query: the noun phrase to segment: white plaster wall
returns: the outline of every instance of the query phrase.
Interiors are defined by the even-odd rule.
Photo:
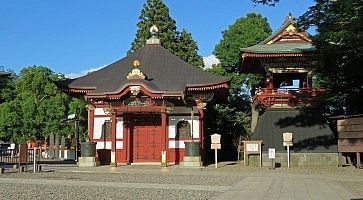
[[[123,141],[116,141],[116,149],[123,149]]]
[[[94,114],[97,115],[106,115],[106,114],[103,109],[104,108],[95,108]]]
[[[103,142],[97,141],[96,148],[97,149],[104,149],[104,146],[105,142]],[[116,141],[116,149],[123,149],[123,141]],[[111,149],[111,145],[112,145],[111,141],[106,141],[106,149]]]
[[[192,127],[192,123],[191,116],[169,116],[168,136],[170,138],[175,138],[176,132],[176,126],[179,121],[188,121]],[[199,138],[199,121],[198,116],[194,116],[193,125],[193,138]],[[183,144],[184,146],[184,143]]]
[[[102,131],[102,126],[106,120],[110,120],[110,117],[103,117],[99,118],[94,118],[94,126],[93,139],[101,139]]]
[[[116,131],[116,139],[123,139],[123,117],[119,117],[117,118]]]
[[[96,148],[97,149],[111,149],[111,141],[106,141],[106,148],[104,148],[104,146],[105,142],[101,142],[97,141]]]

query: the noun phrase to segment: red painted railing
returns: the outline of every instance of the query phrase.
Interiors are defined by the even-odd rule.
[[[305,105],[310,105],[314,104],[317,100],[326,90],[324,89],[318,89],[320,90],[309,88],[286,89],[274,89],[260,88],[256,90],[255,96],[253,96],[253,102],[257,101],[265,107],[293,107]]]

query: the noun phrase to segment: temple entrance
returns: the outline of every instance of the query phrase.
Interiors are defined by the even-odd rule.
[[[131,142],[130,140],[131,145],[130,150],[131,150],[130,154],[131,162],[135,163],[138,162],[161,162],[161,147],[162,149],[161,138],[162,133],[161,124],[161,115],[152,115],[140,114],[138,115],[133,115],[130,121],[130,130]]]

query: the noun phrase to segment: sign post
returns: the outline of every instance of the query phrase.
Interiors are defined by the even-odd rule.
[[[215,168],[218,168],[217,161],[218,163],[218,158],[216,157],[218,157],[217,153],[217,149],[221,149],[221,146],[220,141],[221,135],[219,134],[212,134],[211,137],[211,149],[214,149],[215,151]]]
[[[290,146],[293,146],[293,134],[288,132],[284,133],[283,134],[283,146],[286,146],[287,148],[287,165],[289,169],[290,166]]]
[[[271,168],[274,169],[275,169],[275,148],[269,148],[268,151],[269,155],[268,153],[269,157],[270,160],[271,158]]]

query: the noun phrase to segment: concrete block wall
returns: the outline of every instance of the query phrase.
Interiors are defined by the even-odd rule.
[[[290,165],[291,167],[296,166],[338,166],[338,153],[291,153],[290,156]],[[287,167],[287,153],[276,153],[275,156],[275,162],[277,167]],[[259,166],[259,155],[249,155],[249,165],[252,166]],[[271,161],[268,157],[268,153],[263,153],[262,158],[262,166],[268,167],[271,166]]]

